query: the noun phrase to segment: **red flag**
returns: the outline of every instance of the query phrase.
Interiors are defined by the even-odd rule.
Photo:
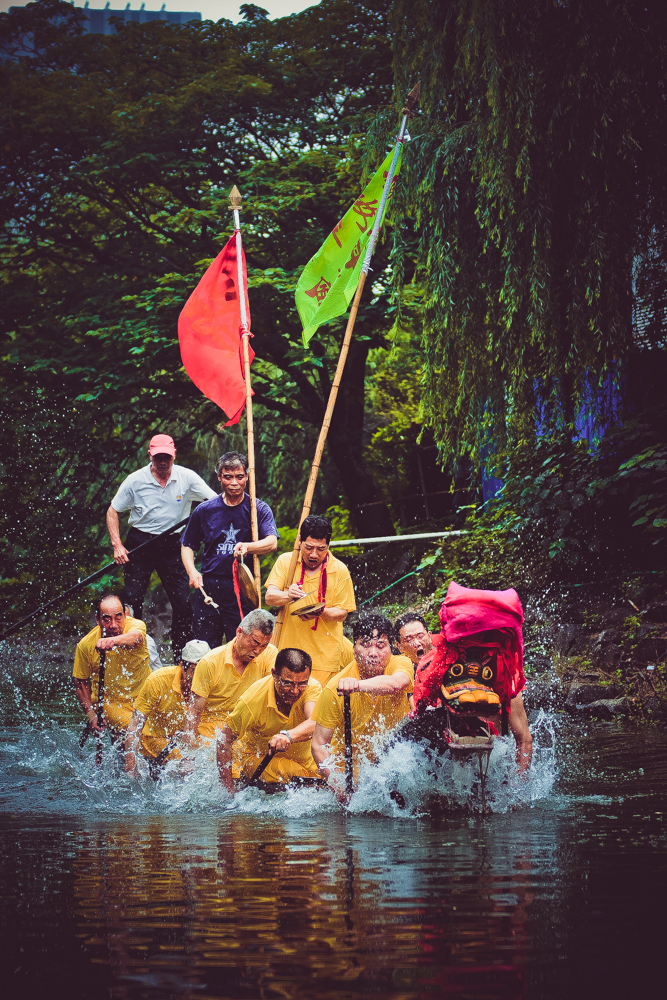
[[[242,413],[246,394],[242,355],[240,301],[238,285],[236,241],[233,235],[222,251],[209,267],[186,303],[179,317],[178,328],[181,353],[183,364],[190,378],[205,396],[217,404],[230,417],[225,427],[239,422]],[[243,281],[248,328],[250,324],[245,256],[241,249]],[[250,362],[255,357],[249,345]]]

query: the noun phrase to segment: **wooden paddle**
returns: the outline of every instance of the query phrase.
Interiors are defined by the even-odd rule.
[[[0,642],[17,631],[34,617],[43,613],[55,604],[91,583],[110,571],[118,569],[116,562],[111,562],[69,588],[6,629],[0,635]],[[153,544],[158,540],[166,537],[188,523],[189,516],[161,533],[157,535],[127,551],[133,555],[141,549]]]
[[[328,784],[323,778],[306,776],[302,777],[297,776],[285,782],[260,783],[263,791],[271,793],[278,791],[284,791],[290,784],[293,787],[316,787],[329,788]],[[259,779],[261,775],[270,762],[275,753],[279,751],[270,750],[263,758],[250,778],[239,789],[239,791],[252,786],[259,787]]]
[[[352,730],[351,715],[350,692],[343,692],[344,737],[345,785],[347,794],[350,795],[354,792],[353,761]]]
[[[184,736],[184,732],[177,732],[159,754],[155,758],[154,763],[160,767],[164,765],[170,755],[177,746],[180,739]]]
[[[506,706],[504,704],[502,708],[501,719],[501,736],[509,736],[509,714]]]
[[[103,726],[104,704],[105,668],[106,651],[102,650],[100,654],[98,690],[97,717],[97,726]],[[102,734],[96,731],[96,765],[100,766],[102,759],[103,746],[102,741]],[[83,748],[88,738],[93,731],[92,727],[87,723],[79,741],[79,746]]]
[[[153,780],[158,780],[161,771],[174,749],[176,749],[180,740],[185,734],[182,732],[177,732],[154,759],[148,759],[148,763],[150,776]]]
[[[260,762],[258,766],[249,779],[241,786],[240,790],[250,787],[257,781],[266,768],[277,751],[270,749]]]
[[[106,651],[102,650],[100,656],[98,686],[97,721],[98,727],[103,726],[105,683],[105,669]],[[96,756],[95,761],[98,768],[101,764],[102,760],[103,746],[101,733],[97,733]]]

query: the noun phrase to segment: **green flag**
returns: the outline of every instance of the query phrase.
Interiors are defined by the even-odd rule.
[[[306,347],[318,327],[345,313],[356,291],[367,243],[371,233],[394,152],[392,150],[360,196],[327,238],[322,246],[305,267],[298,282],[295,295],[297,309],[303,326],[303,342]],[[401,148],[392,180],[392,187],[400,168],[402,149]]]

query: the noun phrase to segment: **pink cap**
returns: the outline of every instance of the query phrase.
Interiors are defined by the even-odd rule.
[[[151,438],[148,449],[149,455],[162,454],[168,454],[175,458],[176,452],[175,444],[172,437],[164,434],[157,434]]]

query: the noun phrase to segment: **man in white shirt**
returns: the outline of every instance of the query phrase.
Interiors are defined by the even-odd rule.
[[[172,606],[171,643],[177,663],[181,651],[191,637],[192,610],[189,601],[189,583],[180,558],[180,536],[176,533],[156,541],[133,556],[131,550],[172,527],[189,515],[192,502],[212,499],[217,495],[195,472],[174,464],[176,453],[173,438],[162,433],[151,438],[148,448],[151,464],[129,475],[120,486],[107,511],[107,525],[116,563],[123,566],[127,603],[131,605],[137,618],[142,618],[144,600],[152,572],[156,571]],[[129,531],[124,545],[120,537],[119,512],[130,510]]]

